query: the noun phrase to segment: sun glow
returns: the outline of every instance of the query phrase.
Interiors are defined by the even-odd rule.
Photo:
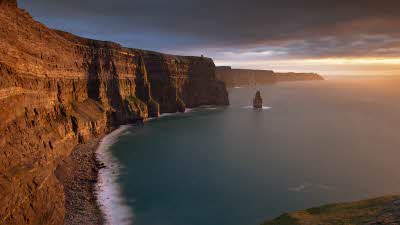
[[[323,58],[321,59],[309,59],[297,60],[293,60],[293,62],[298,63],[304,63],[319,64],[323,63],[324,64],[338,64],[343,65],[347,64],[354,65],[361,64],[365,65],[378,64],[400,65],[400,58]]]
[[[216,65],[230,65],[234,68],[255,69],[269,69],[280,72],[289,72],[293,71],[298,72],[316,72],[325,75],[400,75],[400,57],[389,57],[385,58],[381,57],[362,57],[364,58],[349,57],[313,58],[303,59],[251,59],[244,57],[240,59],[220,60],[216,60]]]

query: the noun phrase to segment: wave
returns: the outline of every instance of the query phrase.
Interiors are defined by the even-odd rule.
[[[221,108],[221,107],[213,105],[205,105],[201,106],[193,108],[186,108],[185,112],[164,113],[163,113],[158,117],[152,117],[147,119],[147,121],[151,121],[159,119],[166,117],[169,117],[183,115],[196,112],[207,110],[217,110]]]
[[[106,220],[106,224],[113,225],[128,225],[133,223],[134,216],[130,207],[126,203],[123,197],[121,188],[116,181],[119,175],[121,166],[117,159],[113,158],[110,148],[113,144],[115,144],[119,137],[126,134],[129,127],[129,125],[125,125],[114,131],[106,136],[100,141],[99,146],[96,152],[97,159],[101,162],[105,164],[106,168],[100,169],[98,182],[96,186],[96,191],[98,198],[98,202]]]
[[[221,109],[224,107],[213,105],[202,105],[204,106],[200,106],[195,108],[188,108],[187,111],[188,112],[205,111],[203,110],[216,110]]]
[[[244,106],[240,108],[247,109],[251,109],[255,108],[251,105],[249,106]],[[264,110],[268,110],[272,108],[273,107],[264,106],[260,109]]]
[[[312,188],[317,189],[324,191],[330,191],[336,189],[332,186],[331,186],[324,184],[314,184],[306,182],[303,183],[298,185],[299,186],[293,187],[288,188],[289,191],[296,192],[305,192]]]

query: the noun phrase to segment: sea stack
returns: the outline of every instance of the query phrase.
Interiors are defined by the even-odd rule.
[[[262,98],[260,92],[261,91],[257,91],[255,97],[253,101],[253,106],[255,109],[259,109],[262,108],[263,103]]]

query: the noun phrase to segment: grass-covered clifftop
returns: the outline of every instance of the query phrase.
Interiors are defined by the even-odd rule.
[[[400,224],[400,202],[398,202],[399,196],[386,196],[384,197],[348,203],[331,204],[290,213],[286,213],[273,220],[269,220],[261,225],[363,225],[394,224]]]

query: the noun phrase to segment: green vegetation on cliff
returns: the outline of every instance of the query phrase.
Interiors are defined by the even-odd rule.
[[[399,196],[388,196],[349,203],[343,203],[333,204],[312,208],[306,210],[289,213],[284,214],[273,220],[267,221],[261,225],[320,225],[341,225],[345,224],[347,225],[376,224],[370,222],[382,214],[383,210],[391,205],[393,201],[399,198]]]

